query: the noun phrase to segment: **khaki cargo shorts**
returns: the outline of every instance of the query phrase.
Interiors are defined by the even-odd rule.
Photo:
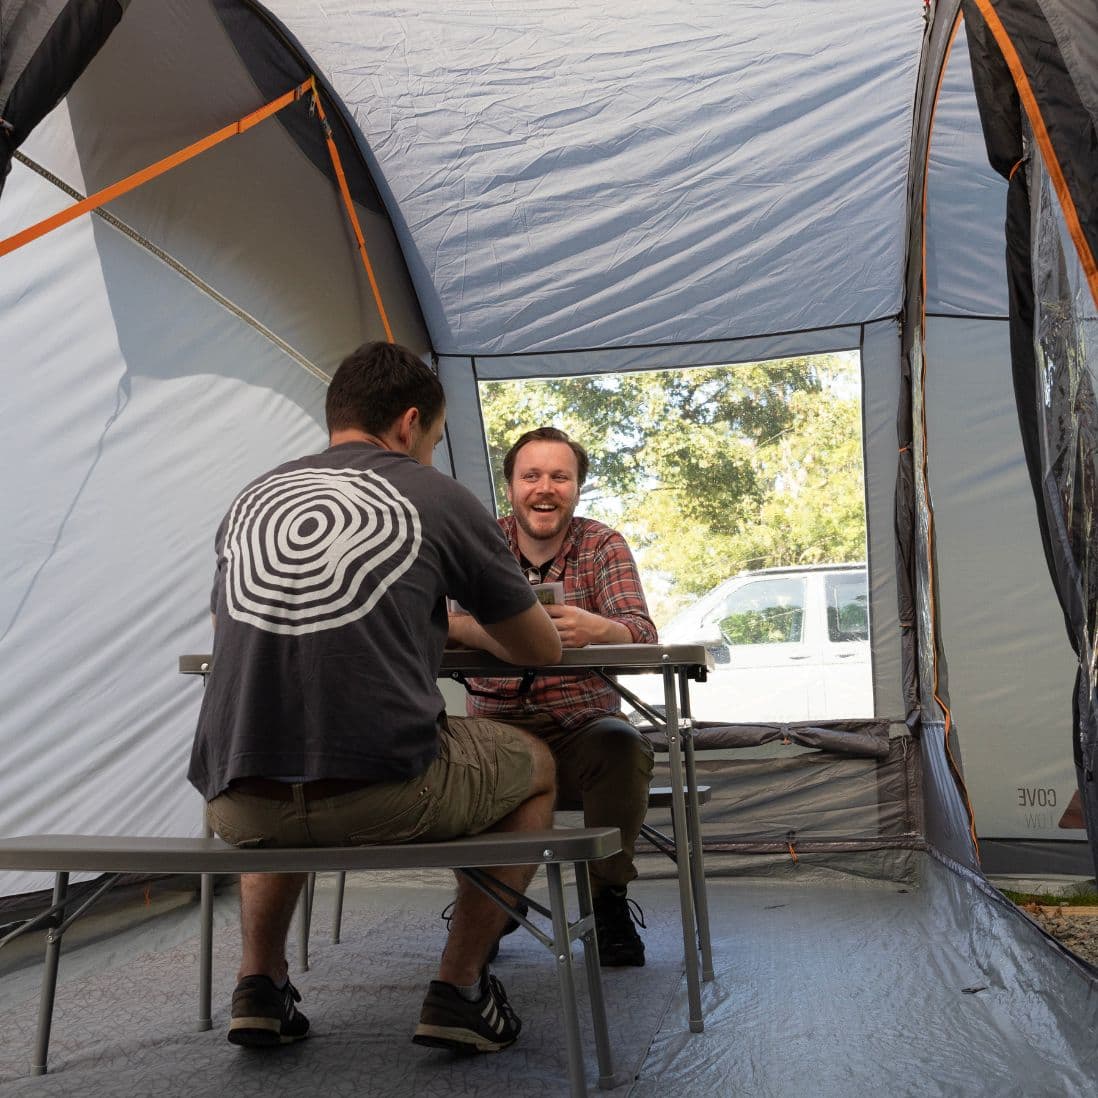
[[[300,783],[288,786],[287,799],[274,799],[231,789],[207,803],[207,819],[212,829],[227,842],[239,846],[307,846],[371,844],[446,840],[485,831],[528,799],[534,763],[524,734],[505,724],[478,718],[448,717],[440,729],[439,755],[421,776],[411,780],[369,785],[332,796],[311,798]]]

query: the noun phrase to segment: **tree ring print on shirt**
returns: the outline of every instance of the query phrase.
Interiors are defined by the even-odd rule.
[[[273,633],[299,635],[334,629],[364,617],[417,558],[422,540],[418,510],[388,480],[371,471],[356,469],[301,469],[269,476],[245,491],[235,502],[227,526],[223,550],[226,566],[226,593],[228,612],[234,619]]]

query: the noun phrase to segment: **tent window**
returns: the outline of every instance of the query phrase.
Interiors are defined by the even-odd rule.
[[[665,641],[706,643],[718,668],[749,676],[754,694],[738,713],[727,711],[730,697],[747,698],[739,686],[712,703],[723,711],[710,713],[705,696],[722,694],[708,684],[698,690],[699,717],[734,721],[822,719],[873,715],[865,570],[833,567],[864,563],[866,534],[862,456],[860,359],[856,351],[745,364],[566,378],[481,382],[481,399],[500,514],[509,511],[502,475],[503,454],[525,429],[551,425],[564,430],[588,449],[592,465],[576,512],[605,522],[625,534],[637,559],[653,616]],[[840,643],[850,649],[828,665],[828,646]],[[771,668],[759,665],[768,651],[785,661]],[[786,690],[784,684],[799,676],[808,686]],[[851,680],[845,688],[834,688],[839,677]]]

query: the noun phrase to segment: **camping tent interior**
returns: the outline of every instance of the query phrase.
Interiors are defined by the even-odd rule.
[[[833,350],[860,354],[875,734],[881,751],[776,749],[761,759],[726,751],[699,762],[716,794],[705,823],[719,955],[701,1056],[674,1007],[650,1018],[643,1005],[680,995],[672,937],[643,983],[610,982],[611,1007],[636,1018],[633,1094],[687,1093],[789,1093],[811,1063],[819,1093],[979,1093],[1010,1078],[1022,1093],[1085,1093],[1095,1077],[1096,976],[1003,902],[983,874],[1094,874],[1082,813],[1064,812],[1095,749],[1094,598],[1094,485],[1095,297],[1056,173],[1029,138],[1018,171],[1033,200],[1035,400],[1071,439],[1067,486],[1026,464],[1012,356],[1011,282],[1004,257],[1009,183],[990,165],[968,46],[976,20],[1045,19],[1078,86],[1080,146],[1096,148],[1098,18],[1056,1],[941,3],[770,0],[657,0],[627,7],[591,0],[539,6],[472,0],[452,10],[398,0],[383,5],[213,0],[6,3],[0,17],[0,109],[13,159],[0,196],[0,241],[243,117],[314,77],[371,264],[361,260],[311,93],[200,155],[0,258],[4,393],[0,455],[8,522],[0,560],[0,740],[4,759],[0,833],[197,834],[201,805],[184,778],[199,697],[196,684],[173,673],[179,653],[208,650],[212,531],[240,485],[286,458],[323,447],[324,384],[351,347],[389,335],[435,361],[447,394],[448,430],[435,462],[495,506],[478,386],[483,382],[748,363]],[[411,987],[409,946],[378,929],[367,890],[353,919],[384,945],[347,954],[368,967],[361,984]],[[471,1066],[446,1079],[488,1094],[519,1089],[511,1069]],[[426,1086],[421,1066],[395,1058],[372,1082],[389,1094]],[[437,880],[398,898],[411,928],[442,895]],[[4,875],[0,895],[16,898],[49,886],[45,875]],[[871,1051],[880,1033],[909,1045],[904,1072]],[[91,1092],[110,1093],[105,1068],[73,1054]],[[208,1063],[199,1037],[176,1048],[175,1070]],[[656,880],[641,882],[647,903],[673,923],[674,911]],[[549,1094],[563,1085],[533,1051],[526,1065]],[[228,1059],[210,1089],[243,1081]],[[0,1002],[24,1003],[32,994],[15,980]],[[850,1013],[837,1025],[821,1005],[834,1000]],[[416,1004],[402,991],[391,998],[404,1019]],[[0,1079],[21,1074],[15,1057],[0,1064]],[[1054,432],[1042,429],[1043,454],[1057,454]],[[170,1091],[171,1072],[140,1061]],[[1070,572],[1060,548],[1083,545]],[[1050,329],[1071,353],[1049,353]]]

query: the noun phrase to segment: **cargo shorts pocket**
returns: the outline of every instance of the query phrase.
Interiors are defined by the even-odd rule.
[[[348,843],[361,845],[404,842],[414,840],[427,834],[434,825],[439,809],[437,799],[432,796],[432,787],[421,778],[414,782],[396,786],[372,787],[357,797],[354,805],[347,808]]]
[[[215,807],[216,801],[206,804],[206,819],[209,826],[219,837],[232,846],[254,848],[268,844],[268,836],[261,832],[257,833],[258,827],[253,822],[250,826],[242,821],[231,821]]]

